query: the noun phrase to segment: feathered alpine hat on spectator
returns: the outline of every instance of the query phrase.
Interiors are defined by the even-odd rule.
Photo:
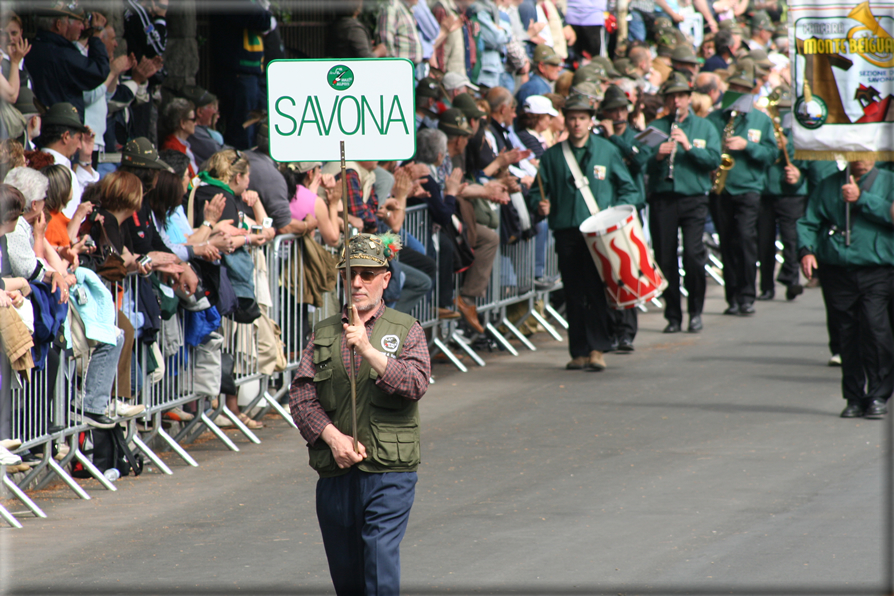
[[[364,234],[352,236],[348,242],[350,253],[350,264],[351,268],[360,267],[374,268],[379,267],[387,267],[389,262],[395,257],[402,246],[399,235],[391,233],[378,234]],[[346,268],[344,250],[337,266],[338,270]]]

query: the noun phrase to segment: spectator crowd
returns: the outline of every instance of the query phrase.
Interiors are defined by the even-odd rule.
[[[168,3],[162,0],[123,0],[123,28],[112,28],[104,15],[67,0],[30,15],[37,33],[26,41],[21,16],[1,14],[0,144],[0,309],[4,346],[0,438],[13,451],[22,437],[11,437],[10,389],[33,390],[28,378],[40,370],[54,380],[71,356],[86,363],[62,383],[74,415],[103,430],[139,413],[135,345],[152,346],[171,320],[184,320],[183,345],[219,352],[230,322],[253,323],[269,315],[271,297],[256,282],[265,246],[281,234],[296,234],[322,274],[305,276],[305,295],[295,290],[295,316],[307,317],[307,306],[335,287],[335,260],[327,249],[342,244],[342,210],[358,231],[399,234],[403,244],[383,300],[408,314],[433,293],[437,318],[456,321],[472,336],[486,333],[475,304],[487,293],[497,258],[503,287],[519,283],[502,249],[525,240],[535,243],[535,286],[546,292],[560,281],[547,275],[547,254],[555,250],[565,290],[552,295],[570,319],[568,369],[603,370],[606,353],[634,350],[636,310],[612,310],[578,228],[591,213],[580,188],[588,186],[599,209],[630,204],[641,213],[659,265],[670,283],[664,297],[667,334],[683,331],[682,294],[687,300],[690,332],[701,332],[708,250],[719,248],[729,315],[751,316],[757,300],[773,300],[777,280],[791,301],[802,292],[799,264],[806,255],[821,252],[820,214],[796,227],[825,179],[839,174],[835,163],[794,161],[791,139],[791,63],[785,1],[633,0],[621,15],[611,0],[346,0],[332,25],[330,58],[407,58],[416,65],[416,156],[409,162],[347,162],[344,188],[336,163],[276,163],[270,156],[264,79],[265,63],[283,56],[277,20],[266,2],[228,3],[233,12],[211,14],[212,86],[169,86],[165,74]],[[870,413],[869,397],[887,401],[893,380],[889,311],[855,324],[838,303],[831,281],[826,289],[832,354],[847,361],[845,398],[860,405],[858,415],[885,414],[880,404]],[[406,209],[424,204],[433,223],[422,235],[405,229]],[[867,350],[854,348],[861,329],[884,315],[887,327]],[[225,394],[225,407],[251,430],[264,426],[240,412],[235,394]],[[881,194],[879,218],[892,186],[886,174],[861,192]],[[714,184],[722,153],[736,158],[723,189]],[[25,469],[36,454],[6,451],[0,457]],[[141,299],[135,302],[122,290],[129,273],[137,275]],[[185,421],[198,413],[187,405],[165,415]],[[570,158],[583,165],[585,181],[566,169]],[[179,349],[161,346],[155,367]],[[775,276],[777,230],[784,262]],[[676,251],[681,230],[683,279]]]

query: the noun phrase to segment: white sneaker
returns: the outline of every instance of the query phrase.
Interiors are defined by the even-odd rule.
[[[841,366],[842,364],[840,354],[835,354],[829,359],[828,364],[828,366]]]
[[[22,463],[21,457],[15,454],[14,454],[4,447],[0,446],[0,465],[9,466],[14,466],[18,465]]]
[[[114,411],[114,414],[108,414],[112,417],[118,416],[116,417],[128,418],[136,416],[145,411],[145,405],[131,405],[121,400],[115,399],[109,403],[108,411],[110,412]]]
[[[233,422],[229,418],[222,414],[216,417],[213,422],[216,426],[221,427],[227,427],[234,426]]]

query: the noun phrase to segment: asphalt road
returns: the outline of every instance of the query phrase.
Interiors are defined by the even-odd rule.
[[[403,593],[654,594],[675,593],[882,594],[891,569],[886,492],[889,421],[842,420],[839,369],[830,368],[820,291],[810,289],[795,302],[760,303],[754,318],[723,317],[719,289],[710,285],[703,333],[666,336],[660,314],[641,315],[635,354],[606,356],[609,368],[602,373],[566,372],[567,346],[538,334],[538,351],[486,356],[488,367],[460,375],[445,364],[435,365],[436,381],[422,402],[423,465],[402,554]],[[85,483],[94,499],[83,502],[65,488],[37,495],[49,519],[23,518],[25,530],[0,529],[0,594],[112,594],[332,594],[314,509],[315,474],[309,469],[301,436],[281,421],[271,420],[258,447],[238,437],[243,452],[231,453],[215,440],[189,447],[201,466],[191,469],[172,456],[173,477],[156,472],[120,479],[118,493],[104,492],[94,480]]]

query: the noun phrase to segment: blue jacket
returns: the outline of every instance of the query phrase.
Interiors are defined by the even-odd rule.
[[[32,78],[34,92],[39,102],[48,107],[60,102],[68,102],[78,109],[80,120],[84,122],[85,108],[83,92],[92,90],[104,83],[110,71],[109,59],[104,43],[97,37],[91,36],[88,41],[88,56],[84,55],[63,37],[45,30],[39,30],[35,37],[30,51],[23,61]]]
[[[543,95],[552,92],[552,90],[548,82],[538,74],[535,74],[530,77],[529,81],[522,85],[517,92],[516,97],[520,111],[527,97],[534,95]]]
[[[32,281],[30,285],[32,293],[29,298],[31,302],[34,314],[34,326],[32,355],[35,366],[38,370],[43,370],[50,346],[57,335],[68,314],[68,305],[59,303],[61,296],[61,290],[57,288],[55,293],[50,292],[50,285],[44,282]]]

